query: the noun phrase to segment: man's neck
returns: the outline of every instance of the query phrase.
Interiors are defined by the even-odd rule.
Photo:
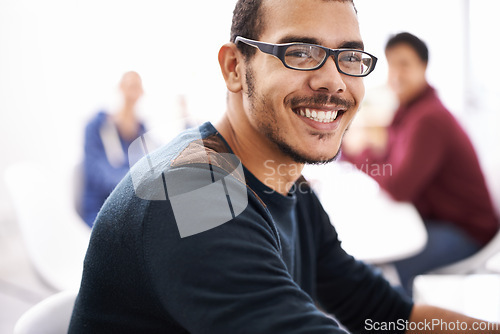
[[[399,100],[400,106],[406,106],[411,104],[418,99],[428,90],[429,86],[428,82],[424,82],[414,90],[411,95],[408,96],[404,98],[400,98]]]
[[[231,113],[231,115],[227,112],[224,116],[215,126],[245,167],[258,179],[270,188],[283,195],[287,195],[293,185],[301,175],[303,165],[295,162],[280,151],[277,146],[264,136],[258,132],[246,121],[238,120],[238,116],[244,116],[240,113]]]

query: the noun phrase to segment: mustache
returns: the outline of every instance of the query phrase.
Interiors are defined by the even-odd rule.
[[[341,98],[337,96],[325,94],[319,94],[309,97],[292,97],[289,101],[289,105],[293,108],[306,105],[320,106],[324,105],[333,104],[340,106],[346,109],[352,108],[355,104],[354,100],[349,100]]]

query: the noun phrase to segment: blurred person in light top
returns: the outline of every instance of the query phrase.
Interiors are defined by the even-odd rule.
[[[87,124],[85,130],[83,175],[84,173],[84,183],[82,201],[82,216],[86,223],[92,227],[98,212],[106,199],[121,179],[125,176],[129,169],[128,147],[133,141],[145,132],[145,128],[142,122],[137,118],[137,104],[143,93],[142,80],[138,73],[131,71],[125,73],[120,80],[119,87],[122,99],[120,108],[114,114],[103,110],[98,112]]]

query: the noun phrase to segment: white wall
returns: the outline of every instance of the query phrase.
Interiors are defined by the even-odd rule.
[[[370,50],[378,56],[379,60],[376,71],[366,79],[367,85],[374,84],[382,84],[386,82],[387,68],[384,51],[385,45],[391,35],[404,31],[410,32],[425,41],[429,49],[429,62],[427,74],[429,82],[436,87],[445,104],[456,113],[462,112],[464,101],[463,95],[464,89],[463,70],[464,62],[463,5],[464,1],[450,0],[427,0],[411,1],[389,0],[355,0],[360,21],[360,25],[365,44],[365,49]],[[450,58],[450,52],[455,51]]]
[[[117,84],[122,74],[129,70],[137,70],[142,76],[146,94],[142,101],[142,114],[150,128],[163,127],[178,115],[176,100],[178,93],[187,94],[190,111],[203,120],[217,118],[225,109],[225,87],[218,68],[217,53],[220,45],[228,41],[234,0],[202,1],[173,1],[151,0],[139,1],[105,0],[50,0],[46,1],[28,0],[0,0],[0,176],[8,164],[27,159],[76,161],[81,158],[84,123],[100,108],[115,105],[117,100]],[[0,183],[0,218],[11,215],[9,200],[2,177]]]

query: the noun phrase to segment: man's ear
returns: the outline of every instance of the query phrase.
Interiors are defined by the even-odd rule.
[[[238,93],[242,90],[244,77],[244,63],[242,54],[239,51],[234,43],[227,43],[222,46],[218,54],[218,58],[222,74],[226,83],[228,90],[234,93]]]

